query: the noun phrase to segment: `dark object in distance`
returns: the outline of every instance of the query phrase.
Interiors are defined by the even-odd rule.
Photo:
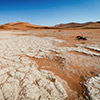
[[[87,38],[85,37],[79,36],[75,37],[78,39],[76,40],[87,40]]]

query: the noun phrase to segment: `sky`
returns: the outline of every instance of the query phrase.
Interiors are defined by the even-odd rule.
[[[0,24],[8,23],[9,22],[18,22],[16,21],[28,22],[32,24],[38,25],[42,25],[51,26],[62,23],[76,22],[83,23],[81,22],[94,21],[100,21],[100,0],[0,0]]]

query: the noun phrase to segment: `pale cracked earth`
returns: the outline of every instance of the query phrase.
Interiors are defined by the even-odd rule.
[[[0,34],[0,100],[67,100],[68,94],[72,93],[70,94],[75,98],[72,100],[83,100],[83,96],[77,96],[77,92],[74,90],[72,90],[65,80],[58,76],[53,72],[49,70],[44,69],[51,67],[49,66],[39,66],[37,62],[36,64],[36,59],[47,59],[51,60],[58,57],[62,59],[64,59],[64,61],[61,60],[62,64],[66,63],[66,67],[71,65],[68,63],[72,63],[74,65],[78,63],[80,65],[85,66],[93,66],[95,65],[98,69],[99,65],[99,61],[95,60],[94,62],[91,57],[92,56],[100,57],[100,52],[99,54],[100,49],[99,45],[95,46],[94,44],[89,45],[85,45],[75,44],[75,47],[59,47],[56,45],[65,41],[63,40],[57,39],[53,37],[38,37],[34,35],[23,35],[27,33],[23,32],[15,31],[1,31]],[[75,56],[74,52],[73,54],[68,52],[75,51],[80,53],[87,54],[85,55],[79,55]],[[70,73],[75,73],[79,74],[76,72],[77,71],[72,69]],[[66,68],[62,70],[64,71],[70,71],[70,68]],[[87,55],[90,55],[89,59],[91,62],[90,64],[86,56]],[[98,51],[99,52],[95,52],[88,49],[94,49]],[[79,59],[76,62],[75,61],[74,63],[75,59]],[[65,72],[66,76],[67,75],[69,73]],[[84,65],[82,63],[84,58]],[[94,58],[97,59],[99,58]]]
[[[48,57],[49,55],[49,50],[54,49],[55,49],[55,46],[53,46],[51,41],[46,39],[39,38],[34,36],[35,37],[27,36],[22,36],[18,37],[10,34],[6,34],[5,32],[1,32],[0,35],[0,100],[62,100],[65,98],[67,98],[67,95],[65,90],[60,82],[56,79],[55,80],[55,82],[52,82],[48,79],[50,78],[56,78],[51,74],[50,76],[49,74],[46,76],[44,71],[40,71],[36,68],[38,67],[34,61],[30,60],[27,56],[29,56],[39,58],[46,56],[46,53]],[[41,50],[41,52],[38,51]]]
[[[93,100],[100,100],[100,73],[99,75],[91,78],[87,80],[85,84],[87,88],[88,92],[89,96],[90,94],[90,99]]]

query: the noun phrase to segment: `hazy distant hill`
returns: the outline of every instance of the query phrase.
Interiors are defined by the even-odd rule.
[[[56,25],[53,27],[60,28],[79,28],[88,29],[91,28],[89,29],[93,28],[97,28],[95,29],[100,28],[100,22],[87,22],[85,23],[75,23],[61,24]]]

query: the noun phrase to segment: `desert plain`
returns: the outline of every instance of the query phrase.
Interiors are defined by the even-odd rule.
[[[57,26],[53,27],[48,27],[34,26],[28,23],[23,23],[19,22],[17,23],[10,23],[3,25],[0,26],[0,100],[100,100],[100,31],[99,27],[100,23],[89,23],[89,25],[85,27],[85,26],[77,26],[77,25],[73,28],[62,28]],[[97,25],[97,28],[93,27]]]

